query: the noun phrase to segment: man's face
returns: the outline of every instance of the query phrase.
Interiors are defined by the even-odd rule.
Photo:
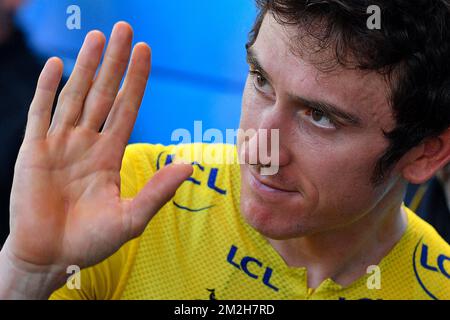
[[[357,70],[339,69],[331,73],[322,72],[299,55],[293,53],[291,39],[298,39],[298,29],[279,25],[271,15],[267,13],[256,41],[249,51],[250,70],[243,96],[243,102],[240,128],[244,130],[253,129],[279,129],[280,139],[279,157],[280,165],[278,173],[272,176],[260,176],[257,167],[246,164],[241,165],[241,210],[247,222],[264,235],[274,239],[285,239],[303,236],[344,226],[356,221],[384,202],[386,191],[392,187],[397,180],[396,171],[377,188],[370,182],[377,161],[389,144],[383,135],[383,130],[390,131],[395,125],[388,99],[388,87],[382,76],[374,72],[366,73]],[[279,188],[275,190],[260,184],[258,180]],[[244,150],[240,144],[239,153]]]

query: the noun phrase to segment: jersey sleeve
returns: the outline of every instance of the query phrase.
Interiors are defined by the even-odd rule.
[[[414,277],[412,283],[416,283],[414,298],[419,299],[450,300],[450,246],[445,241],[431,225],[419,217],[409,209],[406,209],[411,227],[411,233],[414,235],[411,239],[411,245],[410,256]]]
[[[134,258],[139,242],[139,238],[130,241],[123,246],[113,255],[102,262],[92,267],[81,270],[79,275],[80,285],[78,289],[71,286],[65,285],[56,291],[51,295],[50,299],[55,300],[71,300],[118,299],[123,291],[129,273],[132,267]],[[126,148],[124,155],[120,174],[121,176],[121,198],[133,198],[143,186],[143,185],[155,171],[147,167],[142,167],[145,157],[145,148],[141,145],[131,145]]]

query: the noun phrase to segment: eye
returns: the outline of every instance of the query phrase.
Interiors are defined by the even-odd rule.
[[[273,88],[267,79],[258,71],[254,70],[250,70],[250,75],[251,75],[253,79],[253,83],[256,90],[266,95],[274,95],[274,91]]]
[[[314,125],[321,128],[328,129],[336,129],[337,127],[335,123],[327,116],[326,116],[324,112],[320,110],[310,108],[303,110],[301,113],[301,117],[310,122]]]

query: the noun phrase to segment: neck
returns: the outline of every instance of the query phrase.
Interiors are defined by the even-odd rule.
[[[290,267],[306,267],[308,271],[308,287],[316,288],[325,280],[329,278],[343,286],[347,286],[365,274],[369,265],[377,265],[389,252],[401,238],[407,227],[406,214],[401,207],[403,195],[403,189],[399,186],[382,200],[385,205],[380,204],[357,221],[342,227],[308,236],[286,240],[267,239]]]

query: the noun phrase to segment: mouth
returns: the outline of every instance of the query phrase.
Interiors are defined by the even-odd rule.
[[[249,167],[250,177],[250,184],[252,188],[260,194],[266,197],[270,198],[274,198],[298,195],[300,194],[298,190],[283,187],[268,180],[265,175],[264,177],[257,174]]]

